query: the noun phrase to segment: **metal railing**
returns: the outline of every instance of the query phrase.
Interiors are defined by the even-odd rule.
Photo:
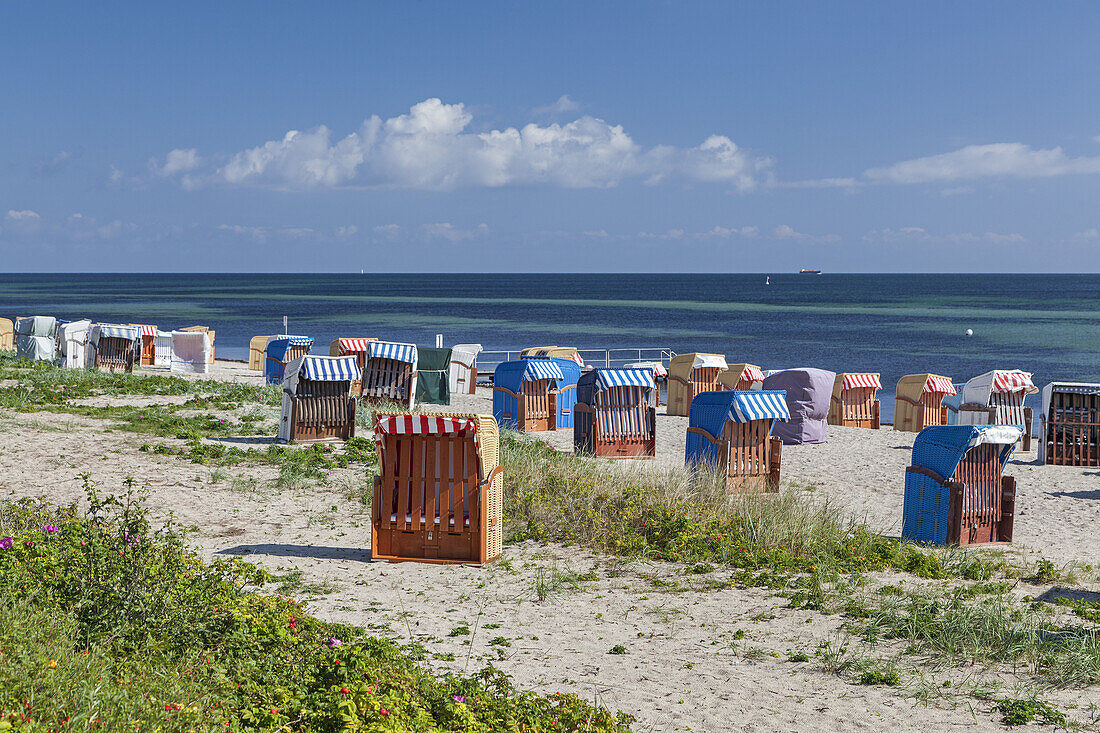
[[[670,359],[677,354],[668,347],[632,347],[628,348],[598,349],[579,348],[578,351],[585,364],[592,367],[609,368],[620,367],[629,363],[651,361],[660,363],[667,368]],[[518,359],[521,349],[513,350],[494,350],[482,351],[477,358],[477,365],[479,381],[490,380],[497,365],[503,362]]]

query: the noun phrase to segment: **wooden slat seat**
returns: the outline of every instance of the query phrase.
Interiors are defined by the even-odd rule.
[[[365,402],[377,403],[396,402],[411,408],[415,397],[413,379],[415,375],[414,365],[403,361],[376,357],[368,358],[361,361],[362,377],[361,395]]]
[[[300,376],[296,394],[291,394],[293,405],[291,412],[290,442],[295,443],[350,439],[355,436],[356,400],[350,393],[350,381],[313,381]]]
[[[611,458],[652,458],[655,454],[655,408],[646,401],[646,389],[635,386],[617,386],[593,392],[593,404],[577,401],[574,428],[574,447],[576,452]]]
[[[129,373],[133,371],[134,361],[134,342],[128,339],[111,337],[104,337],[99,339],[95,352],[95,360],[94,367],[100,371]]]

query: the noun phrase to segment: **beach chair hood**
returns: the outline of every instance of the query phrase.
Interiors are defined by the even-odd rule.
[[[718,375],[717,382],[728,389],[735,389],[740,381],[744,379],[752,383],[750,389],[761,389],[764,378],[764,374],[760,367],[752,364],[744,363],[740,364],[730,364],[727,369]]]
[[[34,316],[16,319],[14,326],[16,351],[19,357],[36,361],[55,361],[57,348],[56,342],[58,330],[58,323],[56,318],[45,316]]]
[[[666,377],[668,372],[664,365],[660,362],[654,361],[642,361],[624,364],[624,368],[629,369],[644,369],[649,371],[656,377]]]
[[[790,416],[788,422],[774,424],[772,434],[788,444],[809,444],[826,442],[827,421],[832,391],[837,376],[834,372],[811,368],[781,370],[766,377],[762,389],[783,391]]]
[[[988,405],[992,393],[1017,393],[1032,394],[1039,391],[1033,383],[1031,374],[1020,370],[994,370],[975,377],[967,381],[962,390],[961,399],[962,404],[971,404]]]
[[[210,336],[204,331],[171,331],[171,346],[172,354],[170,368],[172,372],[179,373],[205,374],[210,372],[209,358],[211,349]]]
[[[263,371],[263,367],[268,344],[270,340],[276,337],[275,335],[262,335],[250,338],[249,358],[249,362],[248,366],[250,370],[259,371]]]
[[[112,324],[96,324],[92,326],[89,337],[89,342],[98,349],[101,339],[108,338],[116,338],[133,342],[138,340],[142,334],[138,327]]]
[[[76,369],[82,369],[86,366],[89,332],[91,330],[92,324],[90,320],[86,319],[63,324],[59,328],[59,343],[62,359],[62,367]]]
[[[450,369],[452,357],[452,348],[418,348],[417,361],[416,402],[434,404],[449,405],[451,400],[450,379]]]
[[[369,341],[367,345],[367,351],[370,358],[382,358],[412,364],[415,371],[418,363],[418,349],[416,345],[403,343],[382,341]]]
[[[469,390],[469,381],[472,377],[474,368],[476,370],[477,357],[483,350],[482,344],[456,344],[452,349],[449,379],[449,385],[451,393],[457,393],[460,388],[460,382],[466,385]]]
[[[710,436],[710,440],[696,432],[689,430],[686,437],[685,458],[688,463],[719,463],[722,448],[718,440],[722,435],[728,421],[743,423],[759,420],[773,421],[790,419],[785,393],[780,390],[756,390],[746,391],[724,390],[703,392],[695,396],[689,412],[689,427],[703,430]]]
[[[630,386],[643,388],[645,397],[645,401],[649,402],[656,386],[651,369],[595,369],[584,373],[577,379],[577,401],[590,405],[595,404],[596,395],[614,387]]]
[[[340,356],[359,353],[369,353],[369,344],[378,340],[375,338],[367,338],[340,338],[333,340],[330,344],[330,356]]]
[[[956,395],[957,392],[949,377],[928,373],[905,375],[898,380],[896,391],[896,395],[916,402],[920,400],[926,392],[938,392],[948,395]]]

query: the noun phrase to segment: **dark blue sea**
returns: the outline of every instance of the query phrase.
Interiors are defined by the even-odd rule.
[[[373,337],[432,346],[440,333],[447,344],[480,342],[488,350],[516,349],[531,345],[558,344],[588,349],[666,347],[676,352],[701,351],[724,353],[731,362],[751,362],[769,369],[810,365],[836,371],[879,371],[888,393],[900,375],[927,371],[949,375],[957,382],[994,368],[1018,368],[1033,372],[1037,385],[1055,379],[1100,380],[1100,275],[942,275],[792,274],[766,275],[522,274],[451,275],[379,274],[351,275],[218,274],[0,274],[0,315],[53,315],[68,321],[85,317],[99,321],[154,323],[164,330],[198,324],[215,328],[218,357],[247,359],[248,341],[254,335],[283,332],[283,316],[288,316],[290,332],[314,337],[327,353],[327,343],[336,337]]]

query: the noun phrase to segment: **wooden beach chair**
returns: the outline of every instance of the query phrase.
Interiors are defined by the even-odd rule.
[[[93,358],[90,367],[99,371],[132,373],[135,361],[137,345],[141,337],[141,330],[135,326],[97,324],[92,327],[89,340],[93,351]]]
[[[956,390],[949,377],[927,373],[902,376],[897,383],[894,416],[894,429],[900,431],[919,432],[925,427],[948,424],[947,410],[943,403],[945,397],[956,395]]]
[[[709,466],[723,472],[729,492],[775,492],[779,490],[782,450],[782,440],[769,437],[773,422],[790,418],[784,392],[763,390],[740,391],[725,390],[701,393],[693,399],[686,440],[685,459],[688,466]]]
[[[417,354],[416,401],[422,404],[429,404],[450,405],[451,400],[450,383],[450,370],[452,354],[452,348],[418,347]]]
[[[450,388],[451,394],[476,394],[477,376],[477,357],[484,348],[479,344],[458,344],[453,347],[450,365]]]
[[[277,337],[275,335],[263,335],[250,338],[248,369],[254,371],[264,372],[267,350],[267,345],[270,340]]]
[[[14,323],[11,319],[5,318],[0,318],[0,351],[15,351],[14,327]]]
[[[177,329],[182,332],[202,332],[208,334],[210,348],[209,351],[209,363],[213,364],[215,360],[215,347],[214,343],[215,339],[215,331],[206,326],[193,326]]]
[[[828,423],[832,425],[880,429],[880,403],[876,396],[881,387],[880,375],[876,373],[841,373],[836,375],[833,387],[828,418]]]
[[[416,345],[382,341],[370,341],[367,345],[367,355],[362,373],[362,382],[361,395],[363,400],[372,404],[397,403],[408,409],[412,409],[416,399],[418,352]]]
[[[140,329],[139,352],[139,356],[138,363],[142,366],[153,366],[155,363],[155,356],[156,354],[155,341],[158,330],[155,325],[141,324],[132,323],[128,325]]]
[[[1100,383],[1086,383],[1052,382],[1043,388],[1041,402],[1041,426],[1038,450],[1038,457],[1041,463],[1056,465],[1100,467]]]
[[[671,359],[668,369],[668,396],[667,415],[689,416],[691,402],[698,393],[718,390],[717,378],[719,374],[728,368],[725,357],[717,354],[697,353],[678,354]]]
[[[330,356],[355,356],[361,372],[366,369],[366,364],[369,353],[369,343],[379,340],[376,338],[337,338],[330,343]],[[357,397],[362,395],[362,378],[353,383],[353,390]]]
[[[555,430],[559,427],[558,384],[566,379],[558,360],[546,358],[527,358],[499,363],[494,372],[493,405],[494,417],[501,426],[525,432],[534,432]]]
[[[375,478],[372,517],[371,557],[378,560],[481,564],[498,559],[502,550],[502,471],[499,465],[499,441],[497,424],[491,416],[447,413],[424,415],[377,413],[374,438],[378,444],[380,474]]]
[[[957,423],[961,425],[1017,425],[1023,428],[1022,439],[1022,450],[1030,450],[1032,426],[1032,410],[1024,406],[1025,396],[1039,392],[1033,383],[1031,374],[1020,370],[994,370],[968,380],[961,391]]]
[[[764,378],[763,372],[759,366],[750,364],[730,364],[727,369],[719,373],[716,382],[716,389],[745,391],[755,389],[761,389]]]
[[[286,365],[283,387],[282,409],[278,439],[285,443],[302,443],[335,440],[347,440],[355,436],[357,399],[352,393],[352,383],[360,378],[359,368],[354,357],[330,357],[307,355],[293,360]]]
[[[291,361],[309,354],[314,342],[312,338],[301,336],[277,336],[270,339],[267,344],[264,370],[267,383],[272,384],[283,384],[285,366]]]
[[[923,544],[940,545],[966,545],[1012,541],[1016,480],[1003,474],[1003,469],[1022,433],[1021,427],[1005,425],[954,425],[927,427],[918,434],[913,445],[911,466],[906,469],[903,509],[902,539]]]
[[[651,371],[643,369],[596,369],[581,375],[577,385],[577,400],[574,418],[574,452],[609,458],[651,458],[655,456],[655,426],[656,422],[653,392],[656,388]]]

